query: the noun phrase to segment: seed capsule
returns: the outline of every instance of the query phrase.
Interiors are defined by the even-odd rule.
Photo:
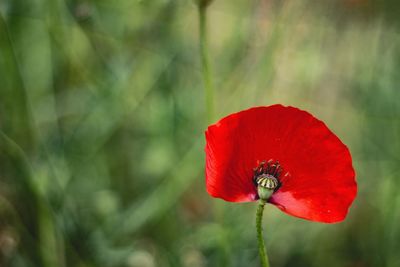
[[[279,178],[283,170],[281,166],[278,161],[273,161],[272,159],[268,161],[262,161],[257,167],[253,169],[254,171],[253,181],[255,186],[257,187],[257,192],[260,199],[267,201],[272,195],[280,186]]]
[[[256,178],[256,181],[257,185],[268,189],[273,190],[278,187],[279,182],[278,181],[274,176],[266,174],[262,174]]]

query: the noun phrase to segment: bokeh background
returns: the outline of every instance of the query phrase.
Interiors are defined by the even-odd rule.
[[[78,267],[233,266],[259,266],[255,229],[255,203],[233,204],[209,197],[204,186],[204,131],[207,126],[201,69],[198,53],[198,26],[197,9],[191,0],[0,0],[0,266],[21,267]],[[309,111],[324,121],[351,149],[360,192],[346,220],[339,224],[319,224],[288,216],[271,205],[266,208],[264,219],[265,236],[272,266],[314,266],[341,267],[400,266],[400,5],[398,1],[370,0],[273,1],[261,0],[215,0],[209,10],[210,55],[216,90],[216,110],[218,118],[252,106],[279,103],[296,106]]]

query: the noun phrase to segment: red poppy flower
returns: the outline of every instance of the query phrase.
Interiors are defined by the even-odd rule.
[[[206,134],[206,186],[208,193],[212,196],[232,202],[245,202],[258,200],[260,192],[258,188],[268,188],[273,189],[267,201],[290,215],[314,221],[329,223],[342,221],[346,216],[349,207],[356,196],[357,188],[351,156],[348,149],[335,134],[331,132],[323,122],[317,119],[309,113],[293,107],[285,107],[280,104],[267,107],[256,107],[227,116],[215,124],[208,127]]]

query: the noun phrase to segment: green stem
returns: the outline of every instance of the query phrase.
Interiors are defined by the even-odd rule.
[[[211,72],[210,67],[208,51],[207,25],[207,5],[198,4],[199,18],[199,22],[200,44],[200,54],[202,66],[202,72],[203,80],[205,91],[205,95],[207,114],[207,121],[209,124],[213,122],[214,116],[214,92]]]
[[[257,235],[259,251],[260,256],[261,264],[262,267],[269,267],[269,261],[264,242],[263,237],[262,226],[262,222],[264,207],[266,203],[264,200],[260,200],[260,203],[257,210],[256,217],[256,221]]]

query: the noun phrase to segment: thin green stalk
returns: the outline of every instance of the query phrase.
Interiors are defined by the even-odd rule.
[[[207,117],[207,123],[210,124],[214,122],[214,90],[212,77],[208,49],[207,22],[207,9],[213,0],[196,0],[198,6],[199,22],[199,34],[200,56],[202,68],[202,75],[205,93],[205,97]],[[219,266],[229,266],[230,261],[229,256],[229,243],[224,232],[219,241],[220,250],[221,252],[219,255],[220,259],[219,262]],[[223,207],[218,206],[218,204],[214,208],[214,214],[216,217],[217,221],[221,222],[223,215]]]
[[[266,249],[264,242],[262,228],[262,222],[264,207],[266,203],[265,201],[261,200],[257,210],[256,217],[256,221],[257,235],[259,251],[260,256],[261,264],[262,267],[269,267],[269,261]]]
[[[210,67],[208,51],[207,25],[207,5],[199,4],[198,8],[199,14],[199,22],[200,44],[200,54],[202,66],[202,73],[205,92],[205,96],[207,115],[207,121],[210,125],[213,121],[214,117],[214,93],[212,77]]]

